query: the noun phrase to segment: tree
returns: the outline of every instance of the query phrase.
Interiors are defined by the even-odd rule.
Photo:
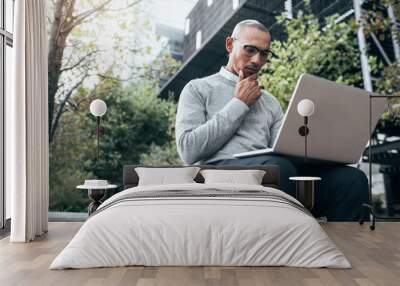
[[[175,142],[175,139],[162,146],[152,144],[148,153],[142,154],[140,161],[140,165],[150,166],[173,165],[182,165],[182,161],[179,156]]]
[[[373,33],[376,35],[379,40],[390,42],[394,39],[400,44],[400,26],[399,22],[400,16],[400,2],[396,0],[383,0],[381,1],[370,1],[370,6],[365,12],[363,19],[365,25],[364,32],[367,37]],[[374,83],[375,91],[387,95],[399,96],[399,99],[392,99],[391,104],[392,108],[383,114],[383,118],[377,126],[378,131],[384,133],[389,132],[391,133],[397,129],[396,136],[400,135],[399,127],[400,125],[400,76],[400,59],[395,59],[389,62],[389,63],[381,59],[381,68]],[[393,23],[388,15],[386,15],[386,10],[387,12],[390,5],[394,15],[397,20],[397,25]],[[392,134],[386,134],[390,136]]]
[[[171,141],[171,137],[169,131],[172,113],[175,109],[175,102],[164,100],[157,97],[154,87],[151,82],[145,82],[140,84],[136,84],[125,88],[120,86],[108,88],[98,94],[98,98],[104,99],[109,106],[109,110],[104,121],[104,125],[105,133],[102,137],[101,148],[101,154],[102,158],[94,172],[99,178],[106,177],[121,183],[122,169],[125,164],[139,164],[141,155],[149,152],[151,144],[162,146]],[[87,166],[89,170],[92,169],[95,162],[92,160],[87,160],[92,163]],[[95,130],[93,121],[93,125],[92,130]]]
[[[162,145],[152,144],[151,145],[147,153],[143,153],[140,157],[140,164],[149,166],[156,165],[181,165],[182,161],[179,156],[175,140],[175,132],[176,110],[176,105],[172,105],[169,111],[169,119],[167,133],[170,138],[169,142]],[[169,101],[174,102],[174,98],[170,98]]]
[[[87,195],[83,192],[76,191],[75,187],[86,179],[95,178],[103,178],[119,184],[122,176],[122,165],[139,163],[142,155],[159,146],[167,146],[172,140],[172,134],[169,130],[171,119],[175,112],[175,103],[157,98],[155,92],[160,77],[173,73],[179,64],[167,54],[158,55],[153,61],[148,60],[152,50],[147,46],[150,41],[154,44],[159,39],[153,40],[148,20],[139,17],[137,11],[131,16],[130,11],[121,9],[130,7],[139,2],[131,0],[98,2],[89,0],[71,1],[56,0],[54,4],[54,20],[51,25],[49,59],[49,108],[53,108],[50,130],[50,209],[62,211],[83,211],[88,203]],[[100,162],[96,162],[96,133],[95,120],[89,112],[89,104],[95,97],[105,100],[109,108],[102,121],[104,132],[100,142],[101,151]],[[103,38],[108,33],[106,50],[102,48],[100,34]],[[69,22],[69,29],[64,30]],[[111,14],[119,16],[111,18]]]
[[[48,60],[48,80],[49,122],[49,140],[52,141],[57,127],[59,119],[64,109],[66,104],[73,93],[89,75],[87,72],[80,75],[77,83],[70,87],[67,87],[59,105],[55,109],[56,101],[56,97],[60,87],[60,77],[63,72],[72,70],[84,65],[89,65],[98,51],[95,47],[67,66],[63,66],[64,56],[64,52],[67,46],[67,40],[73,30],[78,28],[82,24],[87,23],[100,14],[104,13],[112,1],[110,0],[104,0],[95,4],[96,1],[83,1],[88,8],[76,14],[76,0],[56,0],[53,4],[53,12],[54,12],[50,26]],[[135,5],[141,1],[137,0],[132,2],[122,9],[126,9]],[[74,44],[79,46],[80,42]],[[86,71],[89,69],[86,67]]]
[[[69,105],[60,123],[51,152],[50,185],[50,204],[51,210],[58,210],[83,211],[87,205],[87,200],[82,200],[82,194],[74,190],[75,186],[82,183],[85,179],[96,178],[106,179],[113,183],[122,184],[122,169],[125,164],[139,164],[143,154],[148,154],[157,146],[167,146],[173,141],[171,128],[176,108],[175,102],[158,98],[155,92],[155,87],[153,81],[148,81],[127,85],[123,85],[120,80],[116,80],[114,75],[108,73],[106,79],[100,82],[96,89],[96,97],[105,101],[109,107],[102,119],[102,126],[104,130],[100,140],[100,161],[96,162],[96,121],[89,111],[91,90],[83,87],[78,88],[75,100],[80,103],[74,106]]]
[[[273,58],[263,67],[260,82],[265,88],[280,100],[282,107],[286,108],[299,76],[303,73],[310,73],[331,80],[357,86],[362,86],[362,77],[360,67],[360,59],[355,32],[355,22],[345,23],[335,23],[335,16],[326,18],[324,27],[319,23],[318,18],[307,10],[298,12],[295,18],[286,21],[285,14],[278,17],[277,20],[284,28],[287,39],[283,42],[275,40],[271,44],[271,49],[277,54],[279,58]],[[371,56],[369,60],[371,67],[373,73],[377,70],[376,58]]]

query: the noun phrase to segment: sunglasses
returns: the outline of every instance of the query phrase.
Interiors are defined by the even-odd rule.
[[[258,53],[260,53],[261,59],[262,57],[265,61],[266,60],[271,56],[275,58],[278,58],[278,56],[273,52],[269,49],[261,49],[253,45],[247,44],[245,44],[242,42],[237,38],[233,38],[233,40],[240,42],[241,46],[248,56],[252,57]]]

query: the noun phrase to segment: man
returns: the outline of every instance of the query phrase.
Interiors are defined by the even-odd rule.
[[[263,155],[246,158],[234,158],[231,154],[272,147],[283,119],[283,111],[277,99],[260,87],[257,81],[257,73],[267,61],[271,53],[269,49],[271,38],[270,34],[266,27],[257,21],[253,20],[246,20],[237,24],[233,31],[231,36],[226,38],[226,49],[229,54],[229,59],[227,65],[221,68],[219,73],[203,78],[190,81],[183,89],[179,101],[176,122],[176,138],[178,151],[182,159],[188,164],[199,162],[203,164],[230,165],[260,165],[275,164],[280,166],[280,173],[281,189],[290,195],[295,196],[295,187],[294,182],[289,181],[289,177],[298,175],[302,173],[321,177],[322,181],[317,182],[315,197],[315,206],[312,212],[317,216],[327,216],[328,220],[339,221],[357,220],[359,215],[361,204],[368,201],[368,184],[366,176],[358,169],[347,166],[305,166],[295,165],[289,157],[273,154]]]

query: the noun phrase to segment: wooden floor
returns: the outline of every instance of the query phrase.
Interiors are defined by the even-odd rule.
[[[369,231],[368,225],[360,226],[356,223],[329,223],[322,226],[344,253],[352,264],[353,268],[348,270],[338,269],[314,269],[279,267],[131,267],[76,270],[48,270],[49,264],[78,230],[82,223],[50,223],[49,233],[43,237],[31,243],[25,244],[10,244],[8,237],[0,241],[0,286],[33,285],[66,285],[70,286],[81,285],[165,285],[169,286],[188,285],[253,285],[257,286],[268,285],[400,285],[400,223],[377,223],[376,231]]]

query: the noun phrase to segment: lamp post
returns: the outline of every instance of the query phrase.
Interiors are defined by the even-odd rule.
[[[296,197],[304,206],[310,210],[314,207],[314,188],[315,182],[322,179],[319,177],[313,177],[307,176],[301,177],[296,176],[294,177],[290,177],[289,179],[296,182]],[[297,110],[300,115],[304,118],[304,125],[299,127],[298,132],[301,136],[305,137],[305,147],[304,162],[307,162],[307,137],[309,133],[308,122],[310,116],[314,113],[315,107],[313,102],[309,99],[302,99],[297,106]]]
[[[85,184],[77,186],[77,189],[87,189],[89,197],[92,201],[88,207],[88,212],[89,216],[96,211],[97,208],[101,205],[102,201],[106,195],[107,189],[113,189],[117,188],[117,185],[110,185],[107,180],[100,180],[97,179],[93,180],[85,180]],[[100,167],[99,166],[99,146],[100,134],[102,131],[100,125],[101,121],[101,117],[105,114],[107,110],[107,106],[104,100],[96,99],[91,102],[90,107],[90,111],[92,115],[96,117],[96,124],[97,146],[97,153],[96,168]]]
[[[363,203],[361,207],[361,217],[358,224],[362,225],[364,222],[364,215],[365,215],[364,211],[367,210],[370,215],[372,221],[370,226],[370,230],[375,230],[375,226],[376,218],[383,220],[399,220],[395,218],[377,216],[375,213],[372,200],[372,141],[373,137],[372,122],[372,103],[373,99],[377,98],[389,100],[395,98],[400,98],[399,96],[387,95],[369,95],[369,120],[368,131],[370,135],[368,147],[368,160],[369,168],[368,172],[369,186],[368,184],[369,202],[367,203]]]
[[[309,133],[308,122],[309,117],[314,113],[315,107],[313,102],[309,99],[304,99],[299,102],[297,106],[297,110],[300,115],[304,117],[304,123],[305,124],[300,127],[299,127],[298,131],[301,136],[305,137],[305,153],[304,160],[306,163],[307,159],[307,137]]]
[[[97,136],[97,165],[99,162],[99,149],[100,129],[101,117],[105,114],[107,110],[107,106],[105,102],[104,101],[99,99],[96,99],[92,101],[90,105],[90,111],[92,115],[96,116],[97,124],[96,132]]]

